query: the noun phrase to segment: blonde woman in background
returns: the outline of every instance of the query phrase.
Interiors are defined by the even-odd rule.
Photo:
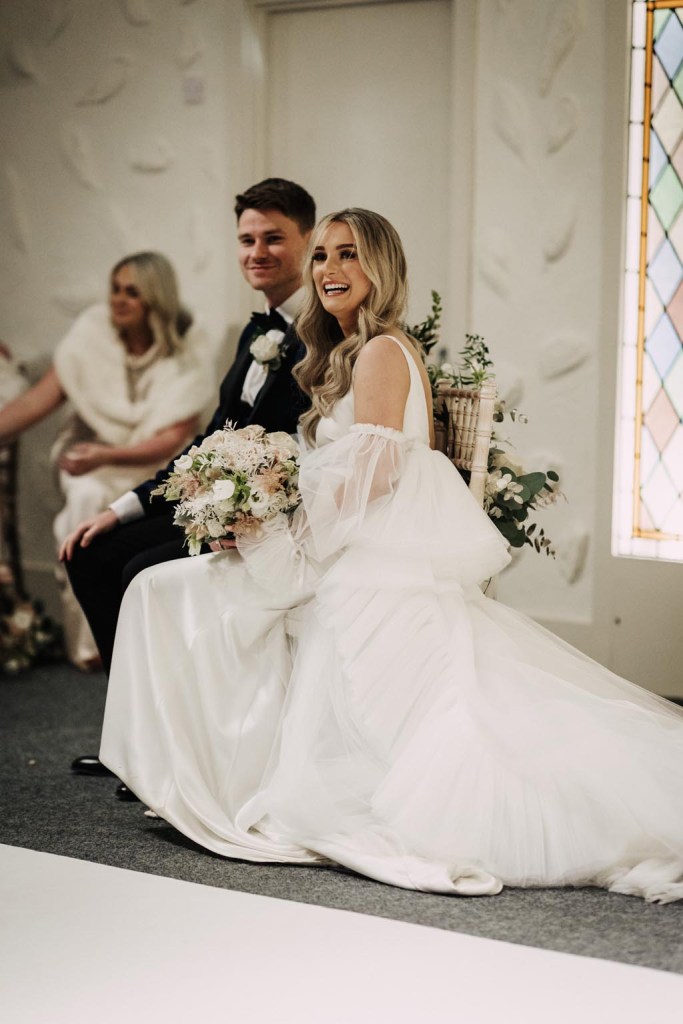
[[[124,257],[111,270],[108,306],[103,303],[85,309],[56,348],[52,366],[37,384],[0,411],[0,442],[12,439],[68,401],[73,410],[60,432],[51,453],[66,502],[53,523],[58,547],[77,524],[103,510],[112,500],[147,478],[185,445],[196,432],[198,417],[211,396],[213,385],[212,365],[204,333],[181,304],[174,269],[166,257],[157,252],[142,252]],[[85,669],[99,666],[99,656],[87,623],[62,571],[58,570],[63,596],[65,636],[68,656],[73,663]]]

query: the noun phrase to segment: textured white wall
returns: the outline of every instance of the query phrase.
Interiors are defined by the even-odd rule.
[[[503,428],[514,440],[518,455],[528,468],[558,468],[567,500],[539,518],[559,550],[555,563],[528,550],[500,580],[499,596],[537,617],[590,623],[593,609],[598,416],[598,385],[601,344],[603,232],[603,162],[602,135],[606,68],[604,5],[577,0],[497,2],[486,0],[478,5],[473,241],[470,327],[489,341],[504,391],[512,387],[529,423]]]
[[[450,242],[446,212],[449,204],[450,30],[450,4],[445,0],[415,3],[385,4],[351,10],[344,8],[284,12],[270,17],[266,36],[268,76],[268,171],[302,182],[316,198],[321,213],[347,206],[367,207],[386,216],[399,231],[407,257],[410,285],[408,322],[421,321],[430,311],[432,288],[446,294]],[[344,54],[343,84],[334,70],[339,52]]]
[[[234,268],[233,194],[245,184],[229,130],[239,89],[228,87],[240,58],[241,4],[214,0],[30,0],[20,4],[7,0],[0,6],[0,31],[5,44],[0,81],[0,117],[4,142],[0,183],[0,229],[6,241],[0,255],[0,334],[22,360],[45,366],[55,345],[79,309],[106,295],[108,270],[120,256],[140,248],[155,248],[167,253],[177,268],[185,301],[207,327],[217,353],[224,344],[228,327],[241,321],[239,283]],[[22,443],[21,513],[24,556],[32,565],[46,567],[52,560],[51,520],[60,500],[47,471],[47,455],[56,427],[54,419],[28,433]]]

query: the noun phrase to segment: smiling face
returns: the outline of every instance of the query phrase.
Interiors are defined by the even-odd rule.
[[[246,209],[241,215],[238,222],[238,259],[244,277],[253,289],[263,292],[271,308],[279,306],[300,287],[303,261],[311,232],[302,232],[298,224],[277,210]]]
[[[324,231],[314,249],[312,272],[313,280],[319,299],[325,310],[337,319],[346,337],[356,329],[359,308],[370,292],[372,283],[360,265],[354,235],[346,222],[332,222]]]
[[[147,307],[142,298],[136,280],[134,269],[128,264],[124,264],[111,277],[109,299],[111,322],[118,332],[140,333],[147,327]]]

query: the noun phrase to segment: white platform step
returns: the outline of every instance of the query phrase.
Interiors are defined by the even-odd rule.
[[[211,1024],[442,1024],[663,1024],[683,1018],[683,977],[663,972],[557,953],[347,912],[199,885],[0,845],[0,1018],[7,1024]]]

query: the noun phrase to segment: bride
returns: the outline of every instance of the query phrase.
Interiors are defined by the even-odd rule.
[[[302,457],[300,484],[303,501],[290,523],[283,517],[259,538],[239,537],[238,548],[147,569],[128,589],[120,617],[105,715],[101,760],[156,812],[195,842],[221,855],[256,861],[338,864],[395,886],[452,894],[493,895],[505,886],[595,885],[661,902],[683,898],[683,713],[673,705],[615,676],[515,611],[484,597],[477,586],[509,561],[505,544],[446,457],[430,448],[432,413],[429,383],[413,341],[399,328],[406,298],[406,265],[398,235],[384,217],[352,208],[324,218],[314,235],[307,272],[308,297],[297,328],[308,352],[298,369],[298,381],[313,401],[300,426],[310,449]]]

